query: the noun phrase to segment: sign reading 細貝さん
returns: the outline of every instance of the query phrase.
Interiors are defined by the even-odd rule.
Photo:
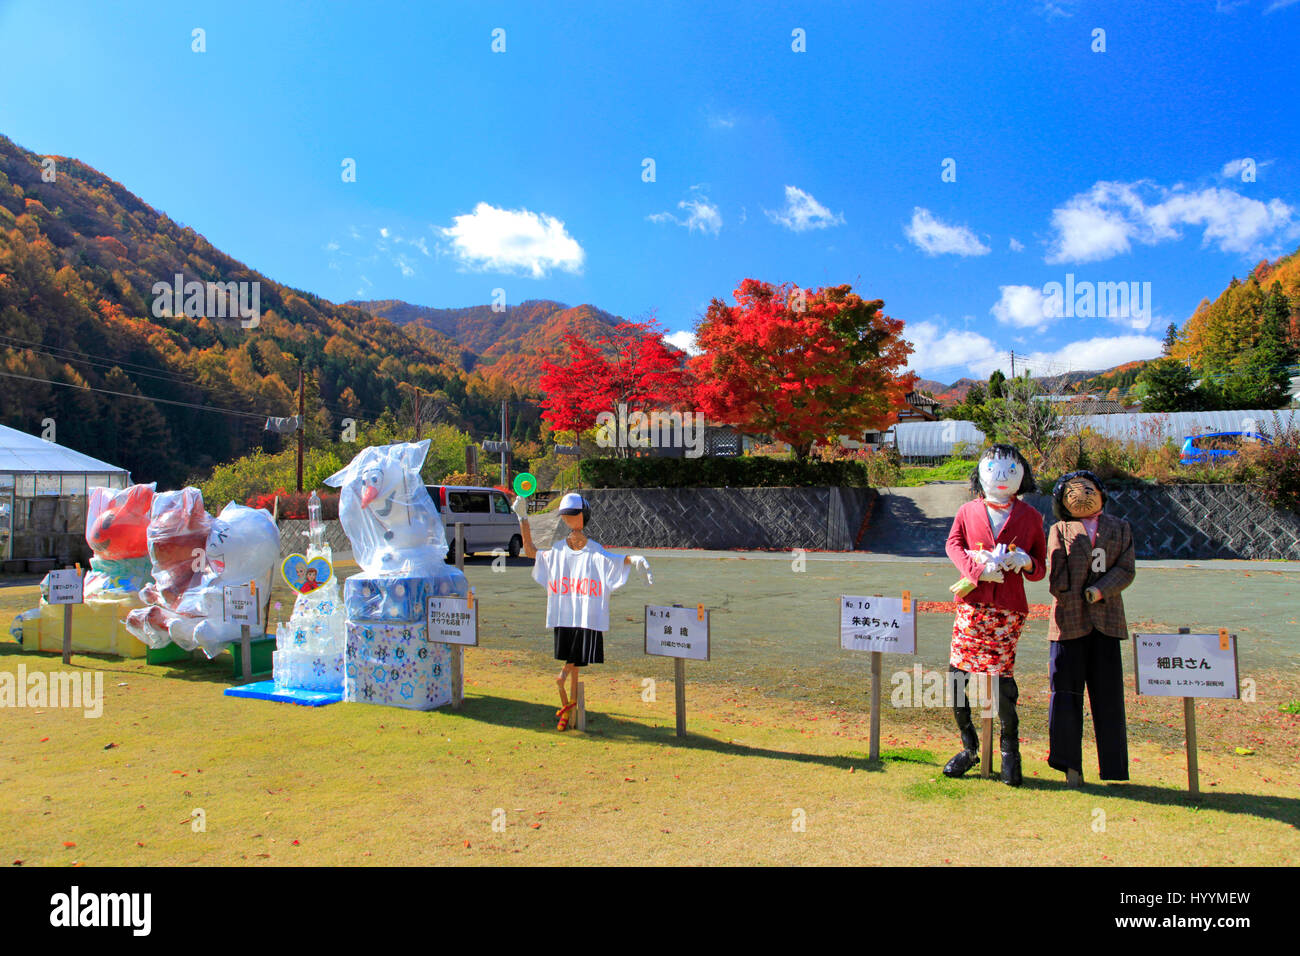
[[[478,646],[477,607],[466,598],[454,597],[429,597],[427,607],[428,641],[436,643],[469,646]]]
[[[59,569],[50,571],[47,577],[48,593],[47,604],[83,604],[83,581],[78,569]]]
[[[1134,638],[1137,693],[1145,695],[1202,698],[1239,698],[1239,685],[1235,635],[1212,633],[1160,634],[1138,634]]]
[[[233,623],[255,627],[260,625],[261,602],[257,598],[255,590],[248,585],[225,585],[223,589],[223,622]]]
[[[645,651],[647,655],[663,656],[703,661],[710,661],[709,632],[709,611],[699,607],[657,606],[645,606]]]
[[[841,596],[840,603],[841,614],[840,629],[841,646],[846,650],[909,654],[916,654],[916,606],[909,597],[871,596]]]

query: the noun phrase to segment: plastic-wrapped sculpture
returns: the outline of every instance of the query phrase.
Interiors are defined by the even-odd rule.
[[[84,599],[88,602],[94,601],[135,602],[139,591],[150,581],[152,566],[148,555],[147,532],[155,489],[155,483],[134,485],[120,492],[98,487],[92,490],[88,504],[86,539],[93,552],[84,582]]]
[[[273,656],[273,676],[277,690],[294,688],[317,691],[338,692],[343,691],[346,618],[337,578],[332,568],[332,550],[324,538],[320,499],[314,490],[309,501],[309,546],[305,555],[291,554],[282,561],[282,575],[297,593],[290,621],[278,623],[276,631],[277,648]]]
[[[154,496],[146,536],[154,581],[140,589],[139,596],[146,606],[129,612],[126,621],[127,630],[150,648],[160,648],[169,643],[167,611],[174,610],[189,586],[199,578],[203,564],[202,560],[212,521],[205,509],[201,492],[192,486],[180,490],[159,493]]]
[[[83,604],[73,606],[72,649],[77,651],[140,658],[147,650],[125,627],[123,617],[141,603],[137,593],[150,581],[151,564],[147,554],[146,533],[155,487],[154,483],[133,485],[125,489],[93,488],[88,499],[85,538],[93,553],[83,583]],[[47,604],[43,593],[41,606],[19,616],[26,647],[32,650],[60,651],[62,646],[64,607]]]
[[[214,657],[228,644],[241,638],[240,624],[223,621],[224,586],[255,582],[260,595],[269,594],[273,571],[279,557],[279,532],[269,512],[229,502],[211,524],[199,564],[203,569],[200,578],[181,594],[173,610],[158,604],[148,610],[145,631],[153,631],[153,640],[157,641],[163,629],[171,641],[184,650],[202,649],[207,658]]]
[[[328,485],[340,488],[340,519],[361,571],[344,582],[347,631],[344,699],[423,710],[441,706],[451,700],[450,651],[446,644],[429,643],[426,616],[427,598],[432,595],[466,595],[469,588],[464,574],[445,562],[447,548],[444,527],[420,476],[430,441],[364,448],[347,467],[325,480]]]

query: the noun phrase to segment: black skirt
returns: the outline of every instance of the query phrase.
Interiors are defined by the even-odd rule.
[[[554,653],[555,659],[579,666],[595,663],[599,664],[604,663],[603,650],[603,632],[578,627],[555,627],[554,632]]]

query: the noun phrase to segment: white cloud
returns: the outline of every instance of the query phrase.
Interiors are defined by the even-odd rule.
[[[1001,297],[989,310],[999,322],[1022,328],[1034,328],[1042,326],[1051,321],[1050,309],[1045,307],[1046,297],[1041,288],[1022,285],[999,286]]]
[[[1101,336],[1073,342],[1054,350],[1025,353],[1017,351],[1016,356],[1017,371],[1022,372],[1027,368],[1035,375],[1051,374],[1061,370],[1104,370],[1132,361],[1155,358],[1161,355],[1163,344],[1160,338],[1141,335],[1125,335],[1109,337]],[[1009,373],[1008,365],[1001,365],[1004,371]],[[983,375],[991,374],[993,365]]]
[[[1166,189],[1146,180],[1133,183],[1097,182],[1086,192],[1077,194],[1052,212],[1052,225],[1056,233],[1046,258],[1047,263],[1085,263],[1103,260],[1129,251],[1134,241],[1149,245],[1182,238],[1181,226],[1202,227],[1202,245],[1216,244],[1222,252],[1254,256],[1275,253],[1278,243],[1295,236],[1300,228],[1292,208],[1276,197],[1266,203],[1223,188],[1188,189],[1180,185]]]
[[[737,123],[737,119],[735,114],[729,113],[725,114],[713,113],[708,114],[708,124],[715,129],[731,129],[735,127]]]
[[[1286,8],[1295,4],[1299,0],[1274,0],[1274,2],[1264,10],[1264,14],[1270,14],[1276,11]]]
[[[993,341],[978,333],[965,330],[943,330],[935,323],[926,321],[906,324],[902,336],[913,345],[914,350],[908,361],[908,368],[929,377],[942,377],[952,380],[960,377],[977,364],[995,362],[1001,352]]]
[[[907,367],[926,377],[950,382],[962,377],[985,379],[997,368],[1010,375],[1010,353],[985,335],[965,330],[943,330],[935,322],[908,323],[902,335],[915,346]],[[1160,339],[1140,334],[1109,337],[1101,336],[1069,343],[1057,349],[1029,352],[1015,351],[1016,370],[1021,373],[1027,368],[1035,375],[1053,374],[1068,370],[1104,370],[1127,362],[1158,357],[1163,347]]]
[[[688,330],[673,333],[663,336],[665,342],[682,350],[691,355],[700,354],[696,346],[695,334]]]
[[[686,213],[681,219],[669,212],[662,212],[649,215],[646,219],[657,224],[672,223],[685,227],[690,231],[699,231],[717,236],[723,224],[719,208],[700,192],[701,186],[691,186],[693,197],[678,202],[678,208]]]
[[[482,271],[494,271],[526,274],[534,278],[544,278],[553,268],[577,274],[581,272],[585,254],[579,243],[568,234],[562,221],[552,216],[532,212],[526,209],[507,210],[480,201],[472,213],[454,217],[454,226],[438,229],[439,233],[450,241],[452,252],[465,268]]]
[[[1011,237],[1009,241],[1009,249],[1014,252],[1019,252],[1024,250],[1025,246],[1013,237]]]
[[[991,251],[989,247],[980,242],[974,233],[966,227],[944,223],[923,207],[915,207],[910,224],[904,228],[904,233],[911,242],[929,255],[950,254],[965,256],[984,255]]]
[[[390,230],[386,227],[381,227],[379,231],[381,238],[387,239],[390,235]]]
[[[796,232],[818,229],[844,223],[843,215],[834,214],[819,202],[810,194],[794,186],[786,185],[785,190],[786,205],[784,209],[777,211],[764,210],[767,216],[774,222]]]

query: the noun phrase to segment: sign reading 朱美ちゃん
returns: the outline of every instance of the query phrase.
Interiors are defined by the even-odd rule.
[[[846,650],[909,654],[916,653],[916,604],[908,597],[868,596],[846,596],[840,598],[840,645]]]
[[[1134,634],[1137,692],[1145,695],[1202,698],[1239,698],[1239,685],[1235,635],[1211,633]]]

